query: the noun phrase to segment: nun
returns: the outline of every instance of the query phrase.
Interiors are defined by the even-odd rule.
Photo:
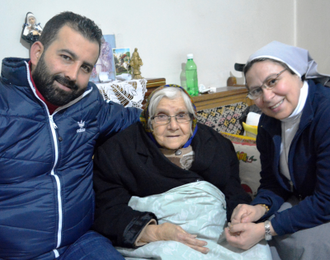
[[[230,245],[243,249],[247,249],[265,238],[271,247],[273,259],[327,259],[330,251],[330,242],[329,237],[330,227],[330,88],[325,86],[329,80],[329,75],[324,75],[317,72],[317,65],[307,50],[274,41],[265,46],[249,57],[244,69],[248,96],[263,111],[258,125],[257,146],[260,153],[261,167],[261,185],[255,198],[250,205],[240,204],[235,208],[231,217],[231,221],[225,231],[226,237]]]

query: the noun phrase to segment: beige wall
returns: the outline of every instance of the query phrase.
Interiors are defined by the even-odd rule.
[[[315,60],[318,64],[318,71],[322,73],[330,74],[330,12],[329,14],[330,6],[330,0],[297,0],[297,38],[296,42],[297,46],[304,48],[309,50],[311,55]]]
[[[105,34],[116,34],[117,47],[137,47],[144,64],[141,68],[143,77],[166,77],[168,83],[180,83],[179,77],[181,70],[181,63],[185,62],[187,53],[193,53],[198,67],[199,82],[209,86],[224,86],[231,72],[241,79],[241,73],[235,72],[233,68],[235,62],[245,62],[249,55],[256,50],[271,41],[276,40],[289,44],[298,44],[312,49],[313,54],[320,59],[320,65],[327,58],[323,54],[323,43],[319,42],[321,38],[314,28],[320,26],[327,27],[321,22],[329,20],[319,16],[319,12],[326,13],[330,6],[327,0],[268,0],[138,0],[96,0],[92,1],[58,0],[32,0],[28,1],[12,0],[4,2],[0,11],[1,32],[2,36],[0,54],[1,59],[8,56],[23,57],[28,57],[28,50],[19,39],[26,12],[32,11],[42,25],[52,16],[67,9],[89,17],[99,25]],[[314,8],[314,2],[324,2],[325,7]],[[305,27],[315,40],[311,41],[309,36],[303,34]],[[296,5],[299,16],[296,21]],[[309,14],[311,8],[314,14]]]

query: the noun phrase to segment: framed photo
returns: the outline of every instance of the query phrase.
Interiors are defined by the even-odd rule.
[[[108,76],[109,81],[111,80],[115,80],[116,73],[115,68],[114,59],[112,49],[116,47],[115,40],[115,35],[103,35],[101,46],[100,54],[99,58],[94,67],[91,75],[90,80],[91,81],[95,83],[99,83],[99,73],[102,72],[106,72]]]
[[[116,75],[126,74],[130,74],[131,73],[130,64],[129,66],[130,56],[130,48],[113,48],[112,50],[114,59]]]

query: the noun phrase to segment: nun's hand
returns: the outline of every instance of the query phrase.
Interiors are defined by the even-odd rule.
[[[239,248],[246,250],[250,248],[256,244],[264,238],[265,234],[265,232],[264,223],[257,223],[259,224],[251,223],[238,223],[240,224],[235,224],[233,225],[229,224],[225,229],[225,233],[227,241],[231,246]]]

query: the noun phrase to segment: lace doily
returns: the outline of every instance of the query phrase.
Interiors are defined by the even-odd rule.
[[[133,107],[142,108],[142,103],[144,99],[145,94],[147,90],[146,88],[147,80],[145,79],[137,79],[139,80],[115,81],[104,83],[95,83],[99,89],[105,100],[109,100],[113,102],[121,104],[126,107]]]

